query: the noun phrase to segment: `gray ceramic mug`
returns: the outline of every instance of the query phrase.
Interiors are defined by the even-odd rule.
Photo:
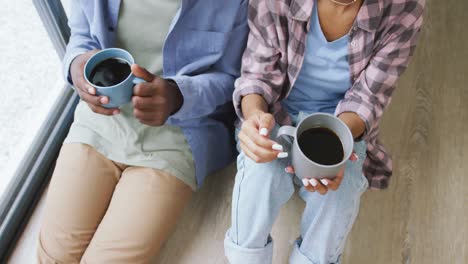
[[[353,151],[354,140],[351,132],[345,123],[338,118],[330,114],[322,113],[314,113],[304,118],[296,127],[288,126],[282,126],[279,130],[277,135],[278,137],[286,135],[295,138],[290,152],[292,163],[294,167],[296,175],[300,178],[332,178],[336,176],[340,170],[344,167],[346,162],[350,157]],[[298,138],[304,131],[315,127],[323,127],[331,130],[340,138],[344,152],[344,156],[342,161],[333,165],[323,165],[308,159],[301,149],[298,144]]]

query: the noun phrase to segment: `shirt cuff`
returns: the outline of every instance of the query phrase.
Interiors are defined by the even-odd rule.
[[[343,99],[338,105],[335,111],[335,116],[339,116],[341,114],[345,112],[351,112],[356,114],[364,121],[365,125],[365,130],[361,136],[355,139],[355,141],[359,141],[366,137],[371,129],[371,124],[373,124],[375,119],[374,117],[373,119],[373,114],[372,110],[361,103],[357,101],[348,99]]]
[[[269,106],[270,105],[272,100],[271,99],[268,95],[263,88],[256,86],[245,86],[247,87],[239,88],[235,89],[233,95],[233,101],[235,110],[237,115],[242,122],[244,121],[244,117],[242,112],[241,103],[243,97],[248,95],[251,94],[257,94],[263,97]]]
[[[177,119],[182,119],[192,112],[195,108],[194,106],[197,101],[196,97],[197,95],[195,90],[191,85],[191,77],[182,75],[178,76],[169,77],[166,79],[172,80],[176,83],[182,95],[183,101],[182,105],[178,111],[171,115],[172,118]]]
[[[63,70],[65,80],[73,87],[73,82],[71,77],[71,73],[70,71],[71,65],[74,59],[80,55],[81,55],[89,51],[90,50],[82,49],[78,49],[76,50],[75,50],[66,55],[65,59],[64,57],[63,65],[64,69]]]

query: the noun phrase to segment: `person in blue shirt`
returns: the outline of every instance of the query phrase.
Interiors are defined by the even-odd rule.
[[[74,121],[62,147],[48,191],[43,221],[39,237],[38,257],[39,263],[148,263],[158,253],[192,194],[202,183],[206,175],[227,165],[235,156],[230,125],[232,109],[231,99],[235,80],[239,75],[241,57],[247,39],[247,0],[220,1],[216,0],[165,0],[143,1],[116,0],[73,1],[69,22],[71,36],[63,63],[66,80],[72,85],[81,98],[75,112]],[[132,102],[115,109],[107,109],[102,106],[110,102],[108,97],[96,95],[96,90],[85,81],[83,74],[84,65],[91,56],[100,50],[113,47],[123,48],[132,54],[136,62],[132,67],[132,73],[147,82],[134,86]]]

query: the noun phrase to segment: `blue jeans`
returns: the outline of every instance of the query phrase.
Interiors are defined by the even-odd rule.
[[[308,192],[297,179],[294,175],[286,173],[284,169],[289,163],[289,159],[278,159],[268,163],[256,163],[242,152],[238,155],[237,164],[238,170],[235,181],[232,202],[232,225],[227,232],[224,243],[226,256],[231,264],[251,264],[272,263],[273,249],[273,240],[270,236],[271,229],[280,209],[291,197],[295,191],[294,183],[301,185],[299,195],[306,203],[301,222],[300,236],[296,241],[289,262],[293,264],[306,263],[320,264],[339,263],[340,257],[343,251],[346,238],[358,214],[361,194],[368,188],[368,182],[362,173],[362,167],[366,151],[366,144],[362,141],[355,143],[354,147],[359,160],[354,162],[348,161],[346,165],[344,178],[338,190],[321,195],[316,192]],[[274,139],[278,126],[271,134]]]

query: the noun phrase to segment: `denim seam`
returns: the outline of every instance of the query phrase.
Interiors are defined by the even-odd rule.
[[[238,223],[239,209],[240,193],[241,185],[244,179],[245,175],[245,157],[243,157],[242,162],[242,169],[241,180],[240,178],[237,195],[236,217],[236,236],[235,240],[237,246],[239,243],[238,234],[239,227],[238,229],[239,224]]]
[[[360,200],[360,196],[362,195],[365,190],[365,187],[367,180],[363,174],[362,171],[362,165],[358,168],[360,173],[358,174],[360,178],[360,179],[364,181],[360,184],[355,187],[357,187],[359,191],[359,195],[357,205],[356,203],[354,209],[352,212],[349,216],[348,220],[348,224],[344,230],[349,233],[353,223],[355,222],[351,221],[351,220],[356,218],[359,211]],[[339,257],[342,255],[338,253],[343,251],[342,250],[344,246],[344,242],[347,237],[347,235],[343,235],[341,239],[339,240],[337,244],[338,244],[333,255],[332,254],[334,260],[336,259],[338,264],[339,261]]]
[[[367,150],[365,146],[364,149],[358,153],[359,158],[362,160],[362,163],[359,169],[361,178],[363,180],[363,184],[361,184],[361,193],[363,193],[369,186],[369,182],[362,170],[363,170],[364,161],[367,157],[367,153],[366,155]],[[359,144],[364,144],[366,147],[366,143],[361,141]]]
[[[337,257],[338,253],[342,250],[340,250],[343,246],[343,241],[344,241],[346,236],[342,236],[344,237],[338,241],[338,245],[335,250],[330,256],[332,256],[333,259],[337,259]],[[356,217],[358,212],[357,213],[356,207],[353,211],[353,212],[348,219],[352,219]],[[320,214],[324,209],[324,203],[322,203],[318,211],[317,210],[317,215],[321,215]],[[348,224],[345,230],[348,230],[348,234],[350,230],[349,230],[351,223],[351,221],[348,221]],[[312,226],[319,219],[315,218],[311,224]],[[302,253],[299,247],[299,251],[302,255]],[[358,204],[358,208],[359,210],[359,206]],[[312,260],[309,261],[313,262]]]
[[[359,209],[360,201],[355,206],[355,207],[351,216],[348,220],[348,222],[347,226],[345,230],[349,235],[350,229],[351,229],[354,222],[353,221],[349,221],[356,218],[359,211]],[[347,237],[347,235],[343,235],[342,238],[343,239],[340,239],[337,247],[333,255],[333,259],[335,259],[338,261],[336,262],[337,264],[341,255],[341,254],[338,255],[339,252],[341,252],[344,246],[344,241]],[[359,200],[360,200],[360,196],[358,199]]]
[[[324,203],[321,203],[320,207],[316,213],[317,216],[323,211],[325,206]],[[318,217],[314,217],[314,219],[310,225],[311,226],[312,226],[318,221]],[[311,260],[304,254],[303,254],[299,246],[298,248],[299,252],[303,255],[313,263],[315,262]],[[302,247],[302,242],[301,245]]]

